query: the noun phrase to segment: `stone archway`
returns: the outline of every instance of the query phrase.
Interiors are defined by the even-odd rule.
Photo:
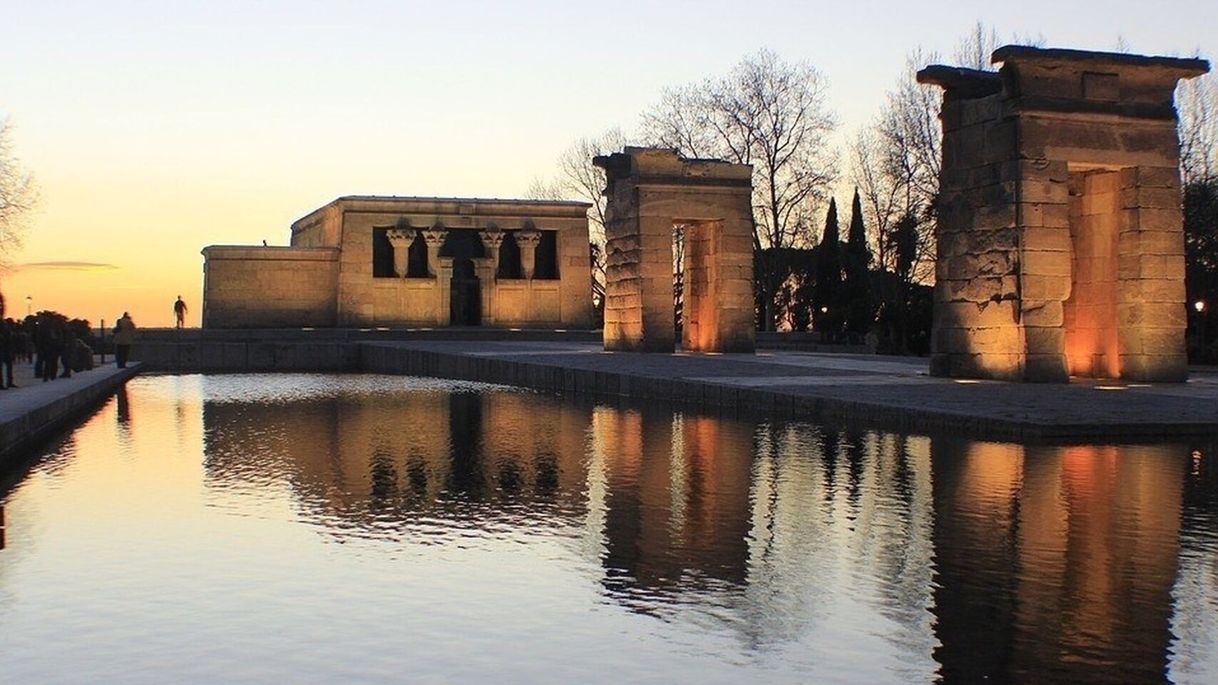
[[[991,59],[1004,65],[998,73],[936,65],[918,72],[919,81],[943,87],[943,160],[938,211],[934,334],[931,372],[936,375],[1030,381],[1066,381],[1070,376],[1152,381],[1183,381],[1187,374],[1185,335],[1184,243],[1180,198],[1179,153],[1173,97],[1177,81],[1207,72],[1205,60],[1008,46],[996,50]]]
[[[594,158],[594,163],[605,170],[607,178],[606,259],[606,290],[604,340],[605,350],[672,352],[677,341],[673,314],[673,225],[684,225],[684,313],[681,347],[688,352],[752,352],[754,348],[752,203],[752,167],[715,160],[685,159],[670,149],[626,147],[623,152]]]

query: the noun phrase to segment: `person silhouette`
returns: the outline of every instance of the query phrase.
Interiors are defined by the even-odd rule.
[[[185,316],[187,311],[187,305],[182,299],[181,295],[179,295],[173,306],[174,312],[175,313],[176,327],[180,329],[184,327]]]
[[[117,321],[114,331],[113,339],[115,347],[116,364],[117,368],[125,368],[128,360],[131,346],[134,341],[136,327],[129,314],[125,312]]]

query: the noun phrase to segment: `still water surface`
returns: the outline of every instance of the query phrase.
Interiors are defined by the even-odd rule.
[[[0,496],[6,524],[0,558],[0,683],[75,682],[913,683],[922,682],[1218,682],[1218,468],[1213,443],[1113,446],[1028,446],[718,417],[664,407],[571,402],[503,387],[388,376],[230,375],[139,377]]]

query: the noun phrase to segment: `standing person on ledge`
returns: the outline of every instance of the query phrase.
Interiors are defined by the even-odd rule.
[[[51,312],[44,311],[38,314],[36,337],[37,364],[39,369],[39,376],[43,382],[54,380],[58,374],[59,353],[61,346],[63,332]]]
[[[0,322],[0,389],[13,388],[17,387],[13,381],[13,364],[16,353],[16,325],[12,320],[6,318]]]
[[[12,365],[16,350],[17,343],[15,334],[16,330],[15,325],[11,325],[11,319],[1,319],[0,324],[0,390],[15,386],[12,381],[13,377]],[[0,319],[5,315],[5,300],[0,292]],[[7,381],[4,374],[7,370]]]
[[[176,328],[180,329],[184,327],[185,316],[187,311],[187,306],[180,294],[173,306],[176,320]]]
[[[117,321],[114,331],[115,357],[118,368],[125,368],[129,354],[130,348],[134,341],[135,329],[135,325],[128,312],[125,312]]]

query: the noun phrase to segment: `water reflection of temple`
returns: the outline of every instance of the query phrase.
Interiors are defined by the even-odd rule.
[[[1167,668],[1196,674],[1214,666],[1206,650],[1218,617],[1218,509],[1214,469],[1188,446],[1026,446],[819,428],[804,424],[760,424],[658,408],[590,406],[517,392],[408,392],[278,404],[206,403],[206,476],[219,487],[274,478],[290,483],[304,515],[332,535],[399,536],[422,516],[507,536],[540,528],[561,531],[570,552],[601,572],[597,580],[604,595],[627,609],[647,613],[692,612],[735,633],[748,648],[761,653],[795,644],[812,671],[864,665],[890,680],[921,681],[939,676],[949,681],[1103,680],[1117,669],[1131,680],[1162,680]]]
[[[565,507],[574,505],[586,479],[583,432],[587,425],[587,414],[555,402],[538,403],[526,395],[509,392],[487,393],[408,392],[385,395],[364,394],[280,404],[206,403],[206,471],[212,480],[241,484],[256,473],[277,474],[291,482],[308,514],[327,520],[336,516],[346,525],[379,527],[421,510],[445,507],[462,502],[499,501]]]

